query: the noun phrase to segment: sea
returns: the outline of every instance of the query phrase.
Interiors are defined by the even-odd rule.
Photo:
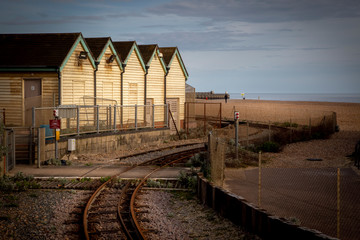
[[[318,93],[319,94],[313,93],[230,93],[230,99],[243,99],[244,96],[246,100],[247,99],[258,100],[266,100],[289,101],[304,101],[325,102],[335,102],[356,103],[360,103],[360,93],[334,93],[330,94]]]

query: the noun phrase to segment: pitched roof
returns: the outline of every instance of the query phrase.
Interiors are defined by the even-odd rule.
[[[123,63],[124,63],[130,53],[131,50],[134,44],[136,44],[136,42],[134,41],[126,41],[128,42],[123,41],[121,42],[113,42],[114,45],[117,51],[120,55],[120,58]]]
[[[110,39],[109,37],[104,37],[106,38],[85,38],[85,40],[89,47],[93,55],[96,60],[99,60],[100,55],[104,49],[105,47],[105,46]]]
[[[185,76],[186,81],[188,77],[188,73],[185,66],[177,47],[163,47],[158,50],[163,54],[163,58],[167,68],[170,68],[172,61],[176,55],[178,56],[181,67]]]
[[[156,50],[157,46],[158,45],[155,44],[151,45],[138,45],[138,47],[142,56],[143,60],[146,65],[148,65],[153,55],[155,50]]]
[[[75,42],[81,36],[81,33],[54,33],[50,34],[0,34],[0,67],[60,67],[66,58],[69,52],[72,48]]]
[[[169,66],[170,63],[177,49],[176,47],[163,47],[159,48],[159,51],[163,54],[163,58],[166,65]]]

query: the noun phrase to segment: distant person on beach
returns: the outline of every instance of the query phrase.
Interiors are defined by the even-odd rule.
[[[227,91],[226,93],[225,91],[225,97],[224,95],[225,101],[225,103],[227,103],[228,95]]]
[[[241,93],[243,100],[245,100],[245,94],[243,93]]]

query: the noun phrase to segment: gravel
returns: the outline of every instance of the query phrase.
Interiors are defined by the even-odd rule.
[[[84,200],[88,198],[90,191],[68,190],[29,190],[25,192],[0,193],[0,236],[4,239],[22,239],[26,240],[31,239],[66,239],[67,232],[71,226],[64,224],[66,220],[74,218],[73,213],[77,210],[76,206],[83,204]]]
[[[149,230],[147,235],[148,239],[223,239],[261,239],[242,230],[242,229],[223,217],[219,216],[211,209],[198,203],[194,195],[191,195],[191,193],[183,192],[147,191],[143,191],[138,203],[139,206],[143,206],[143,212],[140,217],[142,228]]]
[[[0,198],[0,239],[42,239],[78,239],[81,235],[75,236],[70,234],[71,231],[78,231],[75,227],[68,223],[82,215],[79,206],[84,206],[86,201],[90,196],[91,191],[77,190],[29,190],[24,192],[1,193]],[[181,191],[174,193],[162,191],[151,191],[147,190],[142,192],[138,200],[138,206],[144,210],[140,217],[143,220],[144,228],[149,229],[149,239],[260,239],[257,237],[246,233],[239,227],[233,224],[229,221],[219,216],[211,209],[199,204],[194,195],[189,195]]]

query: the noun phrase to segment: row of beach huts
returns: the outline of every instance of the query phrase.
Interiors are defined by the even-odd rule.
[[[111,37],[97,38],[84,38],[82,33],[46,33],[42,34],[0,34],[0,109],[4,109],[6,114],[6,125],[16,127],[32,126],[33,122],[32,109],[39,108],[79,105],[109,105],[126,106],[165,105],[169,106],[177,126],[183,127],[184,122],[185,83],[188,78],[188,73],[177,47],[160,47],[156,44],[150,45],[139,45],[134,41],[112,41]],[[156,121],[164,122],[166,113],[163,109],[156,112]],[[145,108],[138,108],[138,119],[145,119],[147,114]],[[130,117],[123,115],[121,121]]]

